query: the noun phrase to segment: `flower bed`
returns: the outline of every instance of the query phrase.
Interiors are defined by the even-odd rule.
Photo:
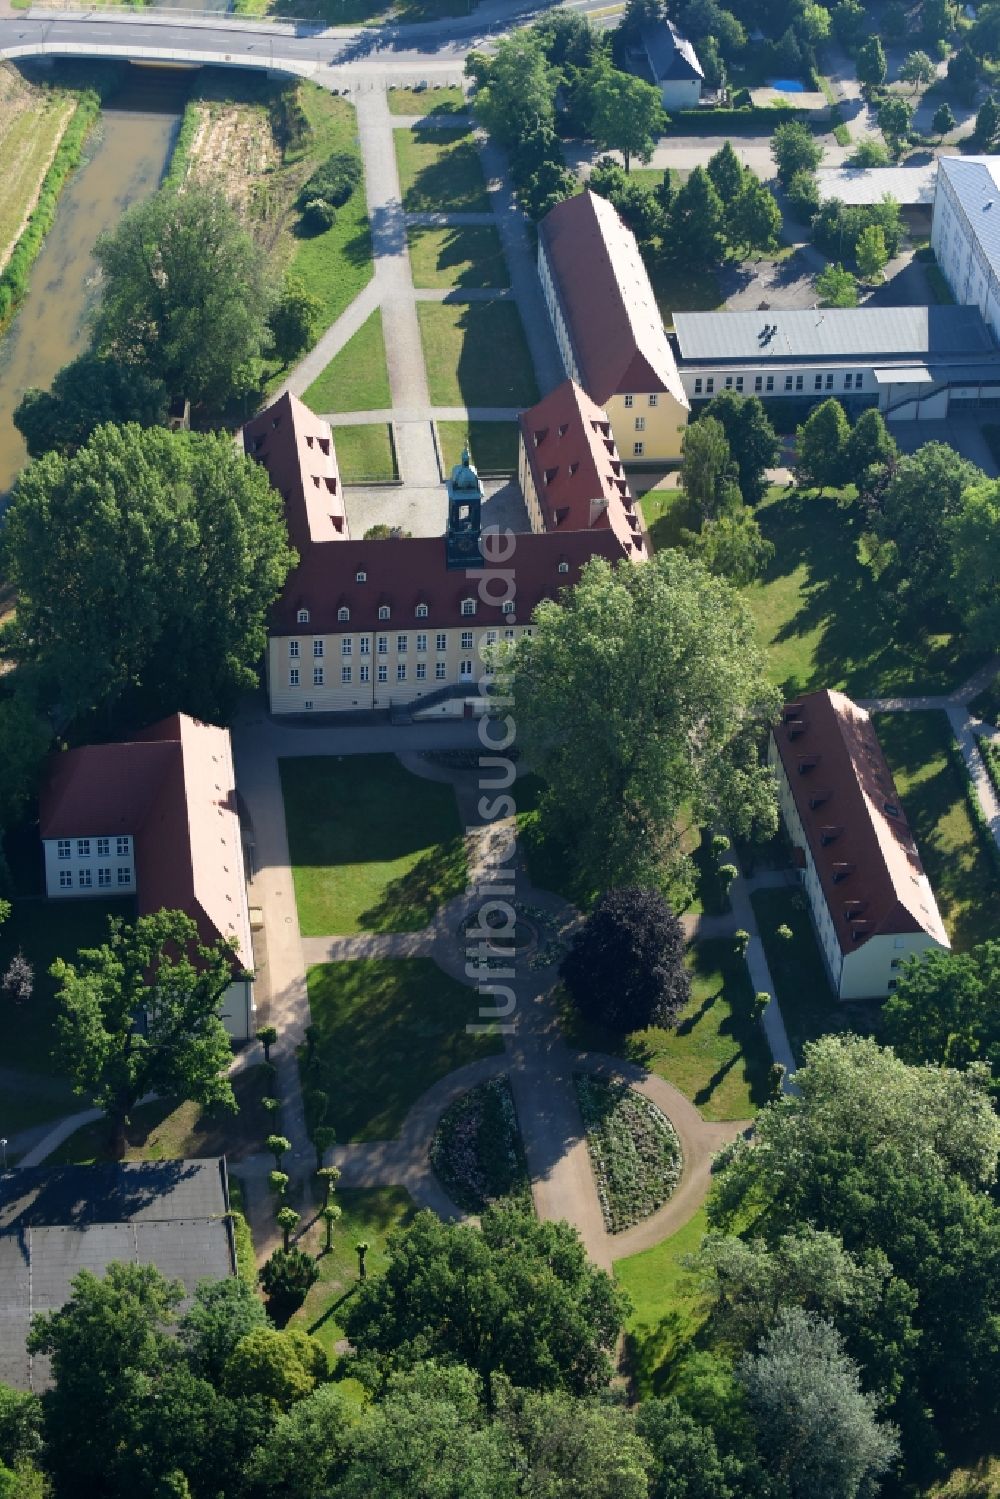
[[[575,1083],[606,1227],[613,1233],[621,1232],[654,1213],[673,1193],[681,1176],[682,1154],[678,1138],[670,1121],[650,1100],[623,1083],[610,1083],[585,1075],[576,1075]]]
[[[456,1205],[469,1212],[480,1213],[488,1204],[501,1198],[515,1199],[531,1207],[530,1184],[509,1081],[505,1076],[487,1081],[458,1098],[442,1115],[431,1144],[430,1153],[431,1164],[441,1183]]]

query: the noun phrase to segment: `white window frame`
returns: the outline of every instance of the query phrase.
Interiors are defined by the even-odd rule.
[[[116,881],[118,887],[129,886],[132,882],[132,874],[130,869],[125,866],[118,866]]]
[[[644,444],[641,440],[633,443],[633,457],[644,457]]]
[[[345,637],[341,643],[341,651],[342,657],[351,656],[353,651],[353,642],[351,637]]]
[[[462,631],[460,639],[460,648],[463,650],[472,650],[474,637],[472,631]]]
[[[391,611],[389,606],[383,605],[378,608],[378,616],[379,620],[389,620]]]
[[[407,653],[408,649],[408,634],[398,634],[396,644],[397,655]]]
[[[370,667],[367,662],[361,664],[359,668],[359,681],[364,684],[370,682]]]
[[[447,650],[447,636],[446,632],[436,632],[436,652],[443,652]]]
[[[461,614],[466,617],[475,615],[476,609],[475,599],[467,598],[462,600],[461,605]]]
[[[377,638],[377,655],[388,655],[388,635],[379,635]]]
[[[313,671],[313,686],[324,686],[325,670],[323,666],[314,666]]]
[[[92,888],[93,881],[92,878],[92,870],[88,867],[78,869],[78,884],[79,888],[88,889]]]
[[[131,844],[130,835],[118,835],[116,842],[116,854],[119,858],[131,856]]]
[[[416,618],[427,618],[428,616],[429,610],[427,605],[423,603],[416,605],[415,614]]]
[[[428,637],[426,632],[418,632],[416,636],[416,649],[418,653],[426,653],[428,646]]]
[[[289,640],[288,649],[289,659],[298,659],[300,656],[300,642],[296,639]]]
[[[100,867],[98,870],[98,884],[99,888],[110,888],[112,883],[110,867]]]
[[[59,839],[57,842],[57,855],[60,860],[67,860],[72,858],[72,841],[69,839]]]
[[[349,665],[341,667],[341,679],[342,685],[346,685],[352,683],[352,667]]]
[[[435,680],[445,680],[447,672],[446,663],[440,661],[435,663]]]
[[[313,659],[323,659],[325,652],[325,641],[321,638],[315,638],[313,642]]]
[[[358,570],[356,573],[356,583],[361,584],[365,583],[367,580],[367,573],[363,570]]]
[[[73,888],[73,874],[71,869],[59,869],[59,889]]]
[[[379,663],[377,671],[377,681],[380,683],[387,683],[388,679],[388,672],[387,663]]]
[[[308,624],[310,620],[310,614],[308,609],[299,609],[297,612],[297,622],[301,624]]]
[[[345,606],[343,606],[338,609],[338,613],[337,617],[339,622],[348,622],[350,619],[350,609]]]
[[[396,678],[397,682],[406,682],[407,670],[406,663],[401,662],[397,664],[397,673]]]
[[[421,681],[426,680],[427,672],[427,666],[426,662],[418,662],[416,666],[416,679]]]
[[[371,653],[371,638],[367,635],[362,635],[359,639],[359,654],[363,656],[369,656]]]
[[[300,675],[298,667],[293,667],[289,669],[289,687],[296,687],[300,685]]]
[[[105,858],[110,856],[110,839],[106,837],[99,837],[96,841],[96,852],[98,858]]]
[[[507,599],[502,602],[501,607],[502,614],[507,615],[513,614],[515,611],[515,601],[511,599]]]
[[[654,392],[648,394],[648,403],[649,407],[654,408],[658,406],[658,393]]]
[[[634,404],[634,394],[625,394],[623,399],[625,409],[632,408]]]
[[[645,428],[645,416],[636,416],[634,422],[635,431],[640,432],[644,432]]]

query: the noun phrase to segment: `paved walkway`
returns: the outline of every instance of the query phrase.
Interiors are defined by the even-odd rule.
[[[1000,848],[1000,799],[987,770],[976,739],[985,737],[1000,744],[1000,728],[984,723],[972,714],[969,703],[993,681],[1000,671],[1000,658],[993,658],[950,695],[927,695],[863,700],[860,705],[870,712],[894,712],[943,711],[947,715],[977,798],[994,840]]]

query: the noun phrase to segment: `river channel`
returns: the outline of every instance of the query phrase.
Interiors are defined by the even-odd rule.
[[[152,194],[161,183],[187,90],[187,78],[170,73],[128,70],[122,86],[105,106],[86,146],[84,162],[70,177],[60,197],[56,218],[32,270],[29,291],[14,322],[0,340],[0,497],[5,496],[27,459],[24,444],[11,417],[26,387],[48,388],[59,368],[87,349],[98,291],[98,272],[92,249],[101,232],[115,226],[128,206]]]

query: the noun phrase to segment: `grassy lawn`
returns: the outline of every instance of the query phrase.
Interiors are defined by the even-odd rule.
[[[383,482],[397,480],[399,475],[390,425],[383,423],[348,426],[336,426],[332,429],[342,481],[346,484],[368,482]]]
[[[698,530],[700,517],[695,506],[685,491],[675,487],[650,489],[638,502],[655,551],[667,547],[675,547],[681,544],[681,530]]]
[[[996,879],[967,806],[963,772],[949,760],[949,747],[954,741],[946,715],[940,711],[877,715],[877,732],[891,768],[947,930],[955,949],[962,950],[1000,934],[1000,895]]]
[[[337,222],[321,234],[297,238],[288,269],[321,302],[323,329],[333,323],[373,276],[370,223],[363,182],[337,212]],[[333,153],[343,151],[358,155],[356,112],[352,105],[313,84],[301,84],[299,98],[311,132],[309,172]]]
[[[631,180],[639,186],[649,191],[655,190],[661,185],[665,175],[665,169],[633,167],[630,174]],[[687,175],[674,171],[674,180],[676,185],[677,179]]]
[[[751,898],[786,1031],[794,1054],[801,1062],[803,1043],[833,1030],[868,1028],[858,1022],[860,1007],[840,1004],[833,995],[815,936],[804,892],[791,888],[754,890]],[[786,924],[794,934],[791,939],[777,937],[777,929]]]
[[[701,1209],[676,1233],[653,1248],[614,1263],[614,1277],[628,1294],[634,1307],[626,1326],[626,1355],[641,1399],[669,1393],[672,1375],[708,1317],[695,1278],[683,1262],[697,1250],[708,1229],[706,1210]]]
[[[477,407],[526,407],[539,398],[528,349],[516,304],[504,301],[463,304],[416,303],[431,400],[433,405]]]
[[[76,98],[63,92],[43,90],[28,83],[7,63],[0,71],[0,265],[5,264],[10,252],[23,229],[60,140],[76,108]]]
[[[375,410],[384,410],[392,405],[386,361],[381,309],[376,309],[336,355],[305,392],[302,399],[316,413]]]
[[[665,263],[661,262],[647,266],[660,312],[668,329],[672,327],[673,312],[713,310],[722,305],[721,289],[714,269],[700,265]]]
[[[56,985],[47,971],[57,957],[72,959],[81,948],[99,945],[107,936],[107,920],[110,914],[130,918],[135,914],[132,900],[69,899],[56,901],[34,898],[14,900],[11,915],[0,929],[0,971],[5,971],[12,956],[21,948],[34,969],[35,981],[32,999],[20,1005],[0,996],[0,1011],[5,1019],[3,1052],[0,1058],[3,1130],[8,1133],[53,1119],[84,1106],[55,1071],[52,1052],[56,1037]]]
[[[226,1155],[234,1161],[260,1150],[274,1126],[271,1116],[260,1104],[269,1086],[264,1067],[258,1065],[237,1073],[232,1080],[238,1107],[236,1116],[222,1109],[203,1110],[198,1104],[189,1101],[176,1105],[161,1101],[140,1105],[132,1117],[127,1135],[126,1160],[153,1161]],[[102,1120],[80,1128],[49,1159],[48,1164],[87,1164],[112,1158],[107,1153],[108,1127]]]
[[[389,1139],[397,1135],[409,1108],[431,1085],[459,1066],[503,1049],[500,1036],[468,1034],[466,1027],[479,1021],[479,998],[474,990],[445,975],[430,958],[368,959],[331,963],[310,968],[307,977],[312,1020],[319,1032],[313,1063],[306,1073],[307,1082],[329,1094],[331,1119],[340,1141]]]
[[[468,105],[461,88],[456,86],[436,86],[423,89],[399,87],[390,87],[387,96],[390,113],[400,116],[424,116],[432,114],[463,113]]]
[[[768,650],[771,676],[791,695],[821,687],[839,688],[859,697],[937,692],[949,689],[968,677],[977,659],[964,653],[959,639],[945,634],[917,637],[894,630],[881,611],[878,584],[856,555],[864,520],[858,506],[838,504],[833,497],[773,488],[756,513],[763,532],[775,545],[776,553],[762,580],[746,591],[762,645]]]
[[[394,1229],[405,1227],[416,1212],[412,1200],[403,1188],[387,1187],[337,1191],[334,1199],[343,1212],[335,1227],[332,1252],[325,1253],[325,1224],[318,1216],[295,1241],[317,1259],[321,1276],[309,1293],[304,1304],[290,1319],[289,1326],[302,1328],[320,1341],[332,1362],[337,1356],[337,1344],[344,1336],[338,1313],[356,1292],[358,1260],[354,1247],[357,1242],[368,1242],[366,1269],[371,1278],[383,1273],[388,1263],[385,1247],[386,1238]],[[303,1219],[314,1219],[315,1207],[312,1213],[303,1214]]]
[[[518,464],[519,429],[516,423],[477,421],[467,423],[452,421],[438,421],[437,427],[444,464],[449,469],[459,462],[463,448],[468,447],[473,461],[482,474],[516,473]]]
[[[407,231],[413,282],[416,287],[441,288],[502,288],[508,286],[510,279],[498,232],[495,228],[485,225],[470,225],[447,227],[413,225]]]
[[[766,1102],[770,1055],[761,1029],[751,1020],[752,991],[746,968],[728,940],[712,939],[697,943],[688,955],[692,974],[692,996],[674,1029],[653,1027],[624,1036],[581,1021],[567,999],[563,1009],[563,1028],[571,1045],[626,1056],[669,1081],[697,1106],[706,1119],[717,1121],[750,1119]]]
[[[450,130],[436,126],[408,129],[393,131],[404,211],[412,213],[449,211],[489,212],[490,204],[473,134],[467,129]]]
[[[300,929],[307,936],[364,931],[401,931],[422,929],[440,905],[465,890],[467,871],[462,830],[451,786],[416,778],[403,768],[393,754],[343,757],[317,757],[279,761]]]

